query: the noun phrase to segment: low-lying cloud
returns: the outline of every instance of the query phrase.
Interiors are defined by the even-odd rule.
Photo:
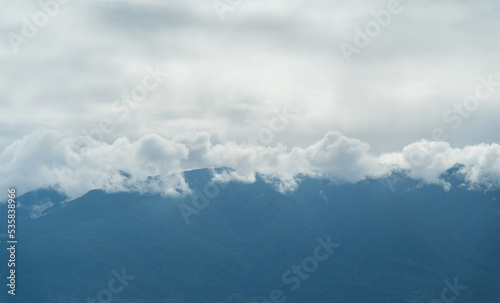
[[[462,164],[459,172],[463,174],[468,186],[492,189],[500,186],[500,144],[484,144],[455,148],[444,142],[431,142],[423,140],[408,145],[402,151],[375,155],[368,144],[359,140],[347,137],[338,132],[329,132],[315,143],[307,147],[288,147],[278,143],[274,148],[232,142],[214,143],[208,133],[200,133],[189,137],[176,137],[168,139],[156,134],[148,134],[135,141],[120,137],[112,143],[96,142],[81,144],[92,140],[84,137],[71,137],[69,133],[47,129],[40,129],[14,142],[0,154],[0,165],[6,177],[0,182],[2,187],[16,187],[21,194],[38,188],[53,187],[65,193],[70,199],[78,197],[93,189],[103,189],[109,192],[130,191],[145,193],[159,193],[167,196],[189,194],[190,190],[183,177],[182,171],[195,169],[227,167],[231,169],[214,175],[216,181],[254,182],[257,173],[270,182],[278,184],[277,188],[283,192],[293,191],[299,184],[299,179],[304,176],[333,180],[337,182],[355,182],[368,178],[382,178],[395,171],[406,171],[409,176],[424,182],[450,186],[439,176],[457,164]]]

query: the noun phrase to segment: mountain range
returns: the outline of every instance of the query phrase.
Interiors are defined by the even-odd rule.
[[[303,176],[295,192],[279,193],[276,185],[260,176],[252,183],[231,182],[224,184],[211,182],[215,170],[205,169],[184,172],[184,176],[194,195],[174,197],[129,192],[111,193],[95,189],[80,198],[70,201],[54,189],[40,189],[18,197],[17,222],[17,296],[8,296],[5,283],[1,302],[53,303],[66,302],[178,303],[211,302],[224,303],[285,302],[338,303],[465,302],[498,303],[500,292],[500,190],[470,188],[455,167],[440,177],[450,186],[426,184],[408,177],[403,171],[382,179],[368,179],[355,183],[345,183]],[[8,260],[7,250],[1,249],[0,260]],[[0,220],[0,230],[6,231],[7,220]],[[0,203],[0,212],[7,215],[7,206]]]

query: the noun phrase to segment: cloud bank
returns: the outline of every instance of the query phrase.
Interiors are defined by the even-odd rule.
[[[16,141],[0,154],[0,168],[10,178],[2,179],[0,186],[6,188],[14,186],[22,193],[42,187],[53,187],[63,192],[70,198],[77,198],[92,189],[103,189],[109,192],[130,191],[176,195],[189,194],[190,190],[181,172],[192,169],[225,167],[232,169],[213,176],[215,181],[224,182],[234,181],[245,182],[255,182],[255,175],[259,174],[271,182],[278,181],[278,189],[283,192],[295,190],[302,176],[328,179],[338,182],[355,182],[368,178],[382,178],[395,171],[406,171],[410,177],[422,180],[427,183],[445,184],[440,175],[457,164],[463,165],[460,170],[469,186],[476,186],[487,189],[499,188],[500,184],[500,144],[483,144],[455,149],[445,142],[431,142],[423,140],[408,145],[402,151],[377,155],[371,152],[368,144],[359,140],[347,137],[338,132],[329,132],[311,146],[289,148],[281,144],[269,147],[231,142],[214,143],[208,134],[202,133],[191,136],[167,139],[157,134],[148,134],[135,141],[120,138],[111,143],[93,142],[87,137],[72,137],[66,132],[44,129],[40,129]]]

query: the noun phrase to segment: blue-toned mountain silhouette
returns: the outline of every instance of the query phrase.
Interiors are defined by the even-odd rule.
[[[19,197],[17,228],[17,293],[15,297],[6,295],[7,289],[4,282],[1,302],[55,303],[92,302],[170,302],[174,303],[215,302],[237,303],[241,302],[386,303],[441,301],[444,288],[445,298],[455,298],[455,302],[499,303],[494,298],[500,295],[500,191],[469,190],[455,167],[441,177],[452,186],[448,191],[437,185],[426,185],[407,177],[402,173],[378,180],[366,180],[353,184],[341,184],[326,180],[303,178],[297,190],[284,196],[259,177],[255,183],[247,184],[234,182],[209,186],[212,175],[210,170],[185,171],[185,177],[197,197],[174,198],[132,193],[107,194],[97,189],[76,200],[63,203],[65,197],[50,189],[41,189]],[[1,249],[0,260],[8,261],[7,250]],[[6,220],[0,220],[1,229],[6,231]],[[327,241],[335,242],[333,246],[324,248]],[[4,203],[0,208],[1,213],[7,213]]]

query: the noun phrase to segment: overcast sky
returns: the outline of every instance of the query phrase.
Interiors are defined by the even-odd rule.
[[[457,162],[465,163],[469,179],[498,185],[500,177],[500,56],[500,1],[357,0],[347,1],[321,0],[169,0],[115,1],[44,0],[40,1],[0,1],[0,161],[3,187],[16,186],[23,192],[43,186],[58,186],[75,197],[93,188],[123,189],[128,186],[116,171],[121,170],[132,173],[134,186],[140,187],[145,177],[154,174],[167,175],[187,169],[222,166],[237,169],[237,178],[251,180],[254,173],[259,172],[276,177],[292,188],[296,174],[318,175],[349,181],[382,176],[395,169],[409,169],[414,176],[437,182],[439,174]],[[181,178],[167,181],[179,188],[185,187]]]

